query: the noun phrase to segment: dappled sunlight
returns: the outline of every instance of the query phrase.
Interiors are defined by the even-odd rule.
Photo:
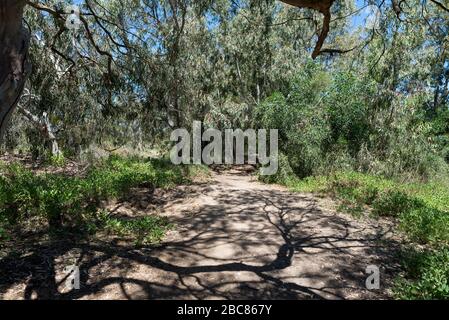
[[[75,245],[59,239],[57,243],[50,243],[29,247],[29,253],[18,257],[14,256],[2,258],[0,270],[13,270],[0,282],[3,298],[27,298],[77,299],[94,298],[121,299],[170,299],[181,298],[208,299],[212,298],[225,299],[323,299],[384,298],[385,290],[381,292],[369,292],[365,287],[365,268],[369,265],[392,266],[393,243],[380,245],[380,240],[388,241],[388,227],[365,221],[356,221],[347,217],[321,208],[319,199],[292,193],[279,187],[264,185],[252,180],[250,176],[235,174],[231,172],[213,176],[214,181],[209,184],[194,186],[196,193],[185,193],[174,190],[166,207],[160,207],[161,214],[167,217],[177,226],[160,245],[147,247],[115,246],[105,242],[93,242]],[[69,261],[79,266],[81,273],[81,290],[64,291],[63,266]],[[390,274],[384,269],[383,284],[387,287]],[[24,292],[16,291],[22,282],[27,284]],[[173,196],[179,200],[173,204]]]

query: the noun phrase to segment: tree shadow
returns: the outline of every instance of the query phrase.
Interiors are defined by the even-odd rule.
[[[368,226],[337,214],[321,210],[316,200],[284,191],[270,190],[230,190],[219,186],[214,189],[213,203],[203,205],[193,214],[173,215],[170,219],[179,226],[174,235],[160,246],[144,246],[118,245],[109,241],[53,238],[44,243],[31,245],[20,253],[12,252],[0,260],[0,296],[30,299],[73,299],[90,298],[123,299],[327,299],[367,298],[388,298],[385,288],[379,292],[370,292],[365,288],[366,266],[375,264],[381,267],[383,283],[387,286],[397,269],[396,252],[399,245],[385,236],[392,230],[381,226]],[[63,289],[67,277],[62,270],[68,265],[77,265],[80,270],[80,290]],[[188,194],[180,193],[176,196],[181,200]]]

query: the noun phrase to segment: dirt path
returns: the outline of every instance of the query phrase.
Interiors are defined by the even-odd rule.
[[[393,264],[390,255],[392,250],[387,239],[390,235],[389,226],[369,220],[358,221],[329,209],[329,201],[311,196],[292,193],[281,187],[261,184],[239,170],[214,175],[213,182],[192,187],[180,187],[167,200],[160,213],[175,222],[176,228],[170,232],[162,245],[156,248],[136,248],[103,243],[87,244],[78,246],[68,243],[56,252],[52,252],[51,272],[47,277],[57,279],[49,286],[32,271],[28,279],[24,273],[24,282],[0,291],[4,298],[18,298],[133,299],[339,299],[386,298]],[[73,261],[81,267],[81,290],[64,293],[64,275],[61,271],[68,261]],[[381,269],[381,291],[368,291],[365,287],[365,270],[368,265],[378,265]],[[46,247],[41,246],[30,254],[35,260],[45,256]]]

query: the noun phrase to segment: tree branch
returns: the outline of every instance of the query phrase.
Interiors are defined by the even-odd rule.
[[[445,5],[438,1],[434,0],[429,0],[438,6],[442,9],[449,13],[449,8],[445,6]]]
[[[331,8],[335,0],[281,0],[282,2],[301,8],[307,8],[312,9],[318,11],[323,14],[324,18],[323,19],[323,25],[316,44],[312,54],[312,58],[315,59],[321,54],[323,53],[322,48],[325,41],[328,35],[330,30],[331,14],[330,8]]]

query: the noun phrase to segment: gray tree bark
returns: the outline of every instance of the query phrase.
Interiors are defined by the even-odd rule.
[[[19,105],[18,104],[17,108],[19,112],[23,115],[32,123],[36,126],[46,139],[50,142],[51,146],[51,152],[52,156],[61,156],[62,154],[57,141],[54,129],[50,121],[47,113],[44,113],[41,118],[38,117]]]
[[[16,106],[24,88],[25,83],[30,70],[30,65],[27,58],[29,43],[29,33],[24,27],[22,22],[25,0],[0,0],[0,143],[10,117]]]

